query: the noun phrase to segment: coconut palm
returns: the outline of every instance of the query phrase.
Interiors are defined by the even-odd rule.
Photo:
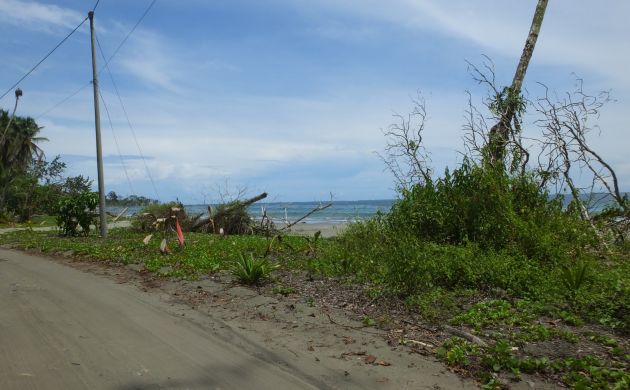
[[[38,142],[47,141],[47,139],[38,135],[42,128],[37,125],[34,119],[30,118],[12,117],[11,119],[6,111],[0,110],[0,128],[7,128],[0,145],[0,211],[4,210],[6,193],[13,180],[26,172],[27,168],[36,160],[44,159],[44,151],[38,146]]]

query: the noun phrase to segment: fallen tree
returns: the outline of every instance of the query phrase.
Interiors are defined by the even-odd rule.
[[[244,234],[252,232],[251,219],[246,209],[251,205],[267,197],[268,193],[264,192],[256,196],[243,201],[237,200],[214,208],[209,206],[207,216],[199,216],[193,223],[191,227],[191,231],[218,233],[227,234]]]

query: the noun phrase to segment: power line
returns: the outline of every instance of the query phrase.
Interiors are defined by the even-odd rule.
[[[146,16],[151,9],[153,7],[157,0],[152,0],[141,16],[133,27],[128,33],[111,55],[105,62],[105,68],[110,63],[113,58],[118,52],[126,42]]]
[[[51,55],[68,39],[83,25],[88,18],[86,17],[67,35],[51,50],[37,63],[23,76],[13,85],[5,92],[0,96],[0,100],[3,98],[16,87],[34,71]]]
[[[153,0],[145,10],[133,27],[127,34],[110,57],[106,59],[100,46],[100,41],[98,44],[101,55],[104,61],[104,66],[99,70],[99,74],[105,68],[109,69],[108,65],[117,53],[136,29],[146,16],[157,0]],[[46,115],[69,100],[91,84],[91,81],[61,100],[57,103],[35,118],[38,119],[45,115]],[[118,93],[118,89],[114,82],[110,71],[110,77],[113,83],[126,116],[129,123],[128,115]],[[132,126],[130,125],[134,139],[140,151],[140,148],[138,143]],[[93,12],[99,6],[100,0],[97,0],[92,10]],[[151,179],[155,191],[155,184],[153,184],[153,180],[147,168],[147,172]],[[156,190],[156,195],[158,195]],[[146,161],[145,166],[146,168]]]
[[[108,107],[104,98],[99,88],[99,95],[105,109],[108,120],[118,154],[130,189],[132,194],[135,194],[135,192],[127,171],[126,165],[122,156],[118,141],[116,136]]]
[[[88,82],[78,89],[45,111],[35,117],[36,120],[46,115],[72,98],[89,86],[91,85],[91,82]]]
[[[41,114],[37,115],[35,119],[38,119],[52,111],[76,95],[91,84],[91,82],[89,82],[54,105],[52,106]],[[94,12],[98,6],[101,0],[97,0],[95,4],[92,8],[92,12]],[[87,18],[68,35],[64,40],[66,39],[76,31]],[[55,47],[48,55],[52,54],[56,48]],[[23,77],[16,85],[24,79],[28,74]],[[62,40],[57,47],[61,45],[63,42]],[[6,95],[5,93],[0,99]],[[44,58],[40,63],[46,59]],[[36,67],[40,64],[38,64],[34,67]]]
[[[155,194],[158,200],[161,199],[158,192],[153,178],[147,164],[143,153],[137,138],[134,128],[131,123],[129,116],[124,104],[118,88],[111,71],[109,65],[108,61],[106,61],[104,67],[107,71],[122,109],[128,125],[139,153]],[[96,40],[99,51],[104,61],[106,58],[97,35]]]

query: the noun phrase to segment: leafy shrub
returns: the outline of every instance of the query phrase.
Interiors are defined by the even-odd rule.
[[[87,236],[90,230],[90,226],[96,219],[95,210],[98,204],[99,200],[97,193],[85,191],[77,194],[64,197],[59,202],[57,210],[57,224],[63,236],[76,236],[80,234]],[[78,227],[82,228],[79,233]]]
[[[238,260],[233,265],[231,271],[234,276],[242,283],[250,285],[258,284],[269,277],[274,267],[269,262],[268,258],[260,258],[256,259],[253,254],[246,255],[241,253]]]
[[[391,230],[408,232],[423,240],[439,243],[460,245],[472,241],[481,248],[497,251],[506,250],[515,255],[521,255],[541,261],[554,262],[566,258],[573,249],[589,246],[593,241],[593,236],[577,216],[563,212],[561,201],[551,199],[546,191],[541,189],[531,176],[510,176],[501,170],[464,161],[463,165],[451,173],[447,170],[444,177],[434,182],[416,186],[409,190],[403,190],[401,199],[395,203],[387,220]]]
[[[498,288],[519,296],[531,296],[537,294],[549,278],[548,273],[537,261],[521,256],[513,255],[506,251],[483,250],[476,244],[470,242],[462,245],[451,245],[425,241],[411,233],[402,231],[390,234],[381,221],[371,221],[364,224],[352,226],[338,239],[345,250],[342,258],[352,259],[351,263],[358,276],[371,281],[384,284],[393,292],[405,296],[409,296],[426,293],[435,288],[452,289],[471,289],[490,291]]]
[[[439,358],[444,361],[450,366],[467,366],[471,363],[469,358],[480,354],[480,350],[478,346],[458,337],[451,337],[444,342],[437,350],[436,353]]]

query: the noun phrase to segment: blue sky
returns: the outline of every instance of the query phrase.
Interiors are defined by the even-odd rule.
[[[394,182],[376,155],[385,144],[381,130],[393,122],[392,113],[408,113],[412,98],[419,89],[427,100],[428,119],[425,138],[436,172],[458,163],[468,89],[479,103],[484,95],[468,75],[466,60],[480,65],[484,54],[494,59],[499,84],[509,84],[521,51],[536,1],[310,0],[215,1],[211,0],[159,0],[110,64],[111,69],[162,201],[178,198],[191,204],[216,197],[219,187],[246,188],[250,194],[268,190],[273,200],[326,200],[331,192],[337,200],[392,198]],[[561,92],[574,89],[575,74],[584,79],[587,91],[612,90],[614,99],[598,119],[602,134],[593,138],[593,145],[615,165],[624,189],[630,190],[630,166],[627,113],[630,103],[630,24],[625,20],[630,13],[630,3],[622,0],[604,2],[557,0],[550,3],[525,85],[530,97],[540,94],[539,81]],[[96,175],[92,96],[90,86],[45,115],[39,116],[64,98],[91,81],[89,32],[86,24],[30,77],[20,84],[24,94],[17,113],[36,117],[50,141],[42,145],[48,157],[60,154],[69,166],[68,174]],[[94,3],[76,0],[56,1],[0,0],[0,51],[0,89],[6,90],[83,18]],[[101,105],[106,188],[125,195],[135,192],[150,197],[156,197],[108,74],[102,71],[100,85],[113,122],[114,134]],[[100,0],[95,19],[97,33],[106,55],[111,54],[151,1]],[[115,142],[114,132],[132,185],[127,181]],[[9,109],[14,103],[11,94],[0,101],[1,108]],[[529,122],[529,131],[536,132],[536,126]]]

